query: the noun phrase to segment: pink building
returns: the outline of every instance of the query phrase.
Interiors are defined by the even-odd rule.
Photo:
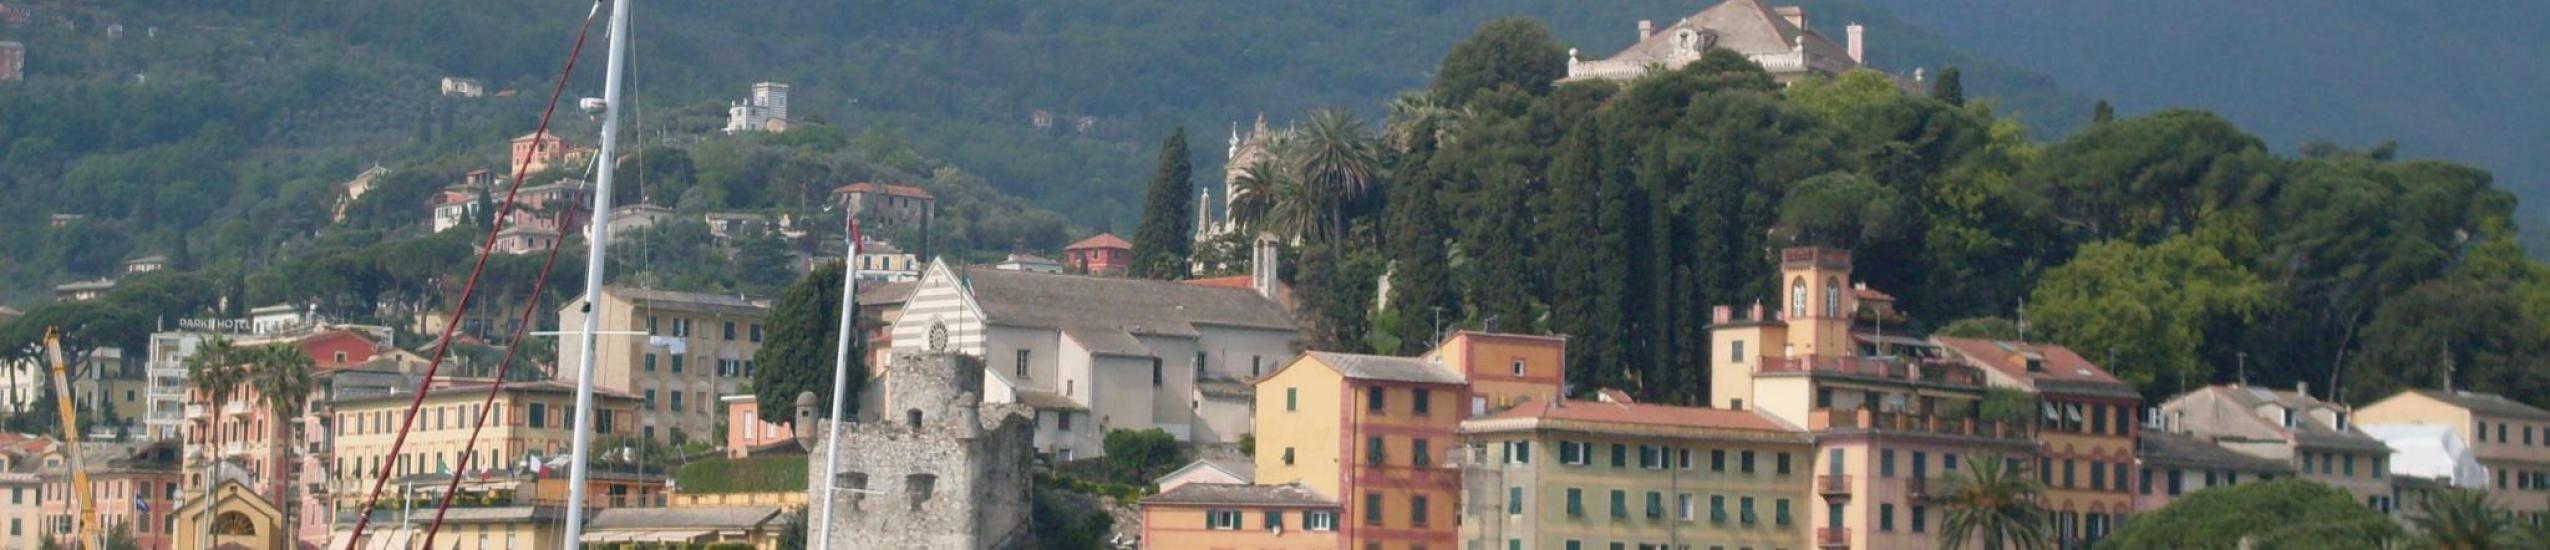
[[[753,451],[773,444],[794,442],[794,433],[790,423],[774,423],[763,421],[758,417],[759,406],[755,395],[747,393],[722,397],[721,401],[725,402],[727,411],[725,451],[728,458],[743,458],[749,456]]]
[[[101,525],[130,529],[140,548],[147,550],[169,550],[173,522],[168,516],[179,500],[178,448],[174,441],[143,444],[88,442],[83,444],[94,506]],[[44,523],[40,530],[50,537],[64,540],[72,536],[73,515],[79,506],[70,490],[67,456],[63,454],[65,446],[46,454],[39,475],[43,483],[38,495]]]
[[[1131,265],[1132,256],[1131,243],[1111,234],[1101,234],[1070,245],[1065,249],[1064,263],[1067,268],[1075,272],[1101,276],[1121,276],[1127,273]]]

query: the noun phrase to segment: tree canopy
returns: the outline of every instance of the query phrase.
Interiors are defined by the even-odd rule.
[[[2139,515],[2099,545],[2101,550],[2176,549],[2386,549],[2385,542],[2403,542],[2406,536],[2398,524],[2354,499],[2346,490],[2306,480],[2282,479],[2195,491],[2160,509]]]

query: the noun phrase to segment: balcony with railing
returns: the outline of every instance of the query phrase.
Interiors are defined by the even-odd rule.
[[[1905,489],[1908,494],[1915,498],[1920,498],[1928,496],[1928,479],[1921,477],[1910,477],[1905,480]]]
[[[1791,373],[1833,375],[1907,382],[1912,383],[1981,388],[1985,382],[1982,374],[1969,366],[1941,361],[1915,361],[1891,357],[1762,357],[1757,363],[1756,373]]]
[[[1833,475],[1817,475],[1816,486],[1819,493],[1828,497],[1847,497],[1851,491],[1851,476],[1837,474]]]
[[[1846,548],[1850,543],[1850,530],[1845,527],[1816,528],[1815,535],[1816,541],[1819,547],[1834,548]]]
[[[2025,439],[2029,437],[2026,423],[1997,422],[1970,418],[1956,418],[1897,412],[1883,412],[1860,408],[1856,409],[1818,409],[1809,414],[1809,428],[1813,430],[1862,430],[1904,434],[1970,437],[1993,439]]]

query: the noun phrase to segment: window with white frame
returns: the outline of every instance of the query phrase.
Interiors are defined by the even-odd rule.
[[[1216,510],[1208,510],[1207,528],[1213,530],[1236,530],[1240,528],[1242,512],[1235,510],[1214,509]]]

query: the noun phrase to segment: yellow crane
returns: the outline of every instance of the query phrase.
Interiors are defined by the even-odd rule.
[[[47,327],[43,342],[46,356],[49,363],[50,377],[56,392],[71,478],[69,490],[75,497],[79,512],[74,515],[74,531],[79,536],[84,548],[91,550],[101,550],[105,548],[96,512],[93,490],[89,483],[73,397],[67,374],[68,365],[63,354],[58,327]]]

